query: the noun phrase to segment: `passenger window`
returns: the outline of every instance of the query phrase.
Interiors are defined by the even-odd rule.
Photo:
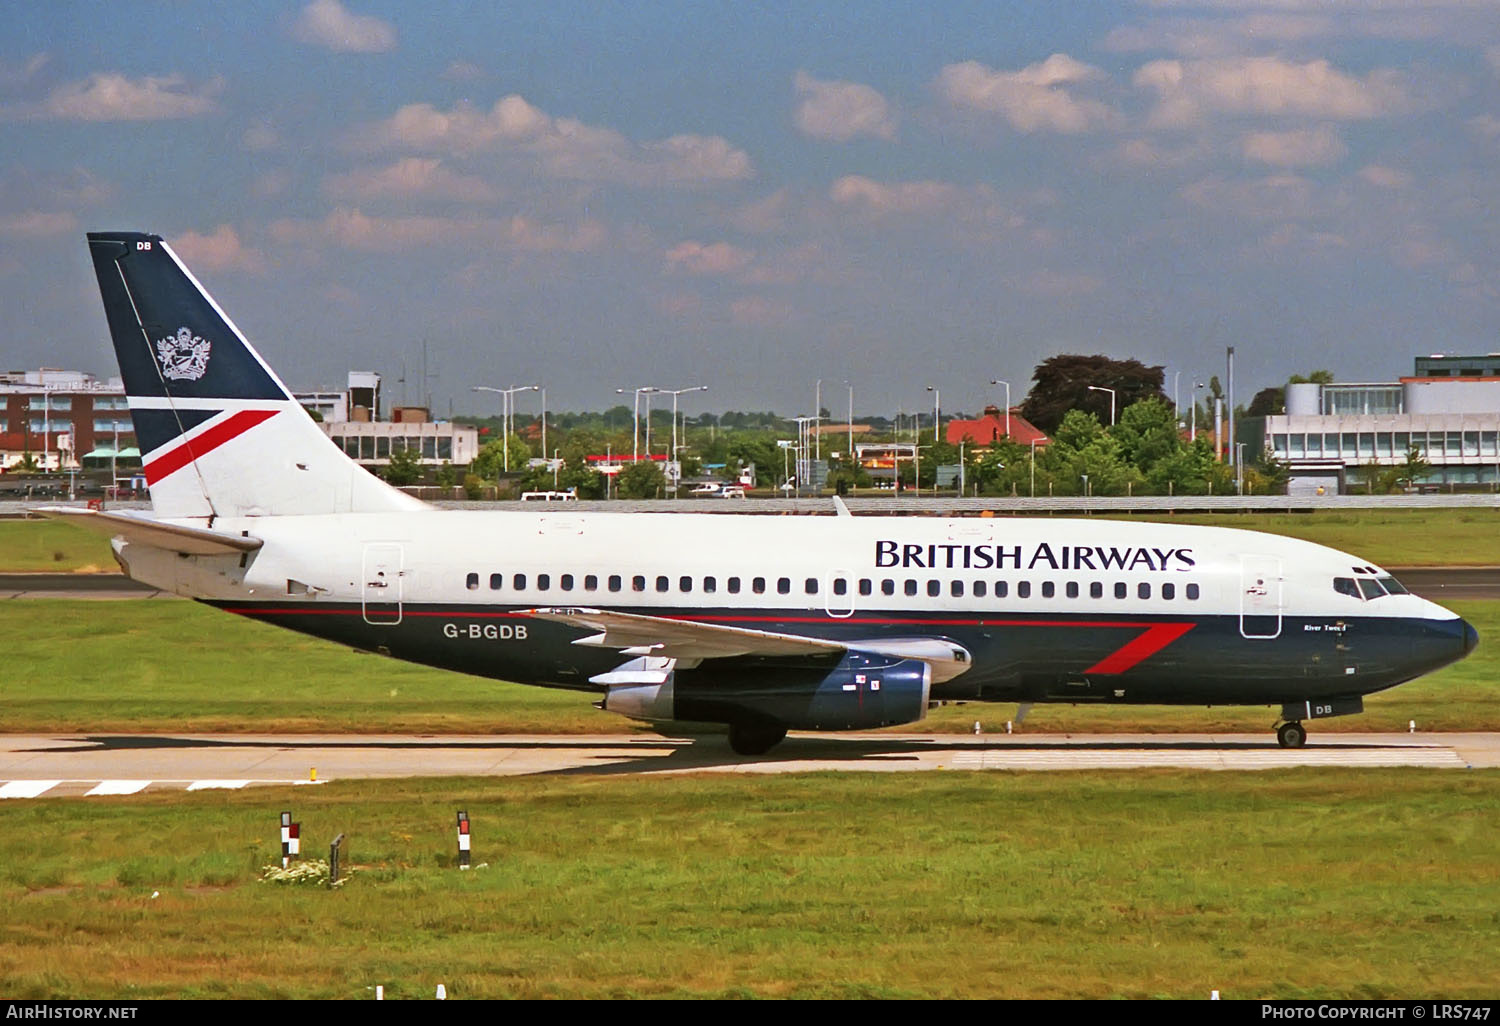
[[[518,573],[513,576],[512,585],[514,590],[520,591],[526,589],[527,579],[526,575]]]
[[[646,578],[642,575],[635,575],[632,579],[632,589],[636,592],[642,592],[646,591]]]
[[[833,593],[840,596],[848,594],[848,583],[845,579],[837,578],[833,582]]]
[[[655,590],[659,593],[664,593],[668,591],[670,587],[670,582],[668,577],[664,575],[658,575],[655,580]]]
[[[1017,597],[1024,599],[1030,597],[1031,589],[1031,585],[1029,581],[1020,581],[1017,586]]]
[[[1172,600],[1175,596],[1175,585],[1171,583],[1164,583],[1161,587],[1161,597],[1166,600]]]
[[[1055,591],[1055,586],[1053,581],[1044,581],[1041,586],[1042,597],[1046,598],[1050,598],[1054,597]]]
[[[686,593],[693,591],[693,579],[689,576],[684,575],[679,578],[679,590]]]
[[[918,582],[912,579],[909,579],[904,582],[904,591],[907,596],[916,596],[918,592]]]
[[[805,593],[811,595],[817,594],[819,590],[819,581],[815,578],[807,578],[805,581]]]
[[[730,594],[739,594],[741,587],[741,582],[740,578],[736,576],[731,576],[727,582],[727,589]]]
[[[598,579],[597,575],[585,575],[584,584],[585,591],[596,591],[598,587]]]
[[[1071,581],[1066,583],[1066,594],[1068,598],[1075,599],[1079,597],[1079,584],[1075,581]]]
[[[973,583],[972,588],[972,593],[975,597],[982,598],[986,596],[987,588],[986,582],[981,580]]]
[[[766,590],[766,580],[762,577],[754,577],[752,583],[752,589],[755,594],[763,594]]]
[[[1138,585],[1137,592],[1139,599],[1150,599],[1152,590],[1150,583],[1143,582]]]
[[[501,590],[503,586],[503,573],[492,573],[489,577],[489,584],[490,590]],[[477,575],[471,575],[472,578]]]
[[[1094,581],[1090,583],[1090,597],[1094,599],[1099,599],[1103,597],[1103,587],[1102,582]]]
[[[608,590],[611,592],[618,592],[622,590],[623,582],[621,575],[611,575],[608,579]]]
[[[1186,598],[1189,600],[1198,600],[1200,593],[1200,589],[1198,584],[1194,583],[1189,583],[1185,589]]]
[[[791,583],[789,578],[782,577],[777,580],[777,590],[778,594],[785,595],[789,594],[791,589]]]
[[[891,596],[895,595],[895,582],[891,579],[884,579],[881,584],[882,595]]]
[[[1007,581],[996,581],[994,585],[994,596],[997,598],[1003,598],[1007,597],[1008,591],[1008,586]]]
[[[537,577],[537,588],[544,591],[550,589],[550,575],[546,574],[539,574]]]
[[[715,593],[717,586],[716,577],[708,576],[703,579],[703,591],[706,593]]]
[[[1361,597],[1359,590],[1352,578],[1335,578],[1333,582],[1334,590],[1338,593],[1357,598]]]
[[[479,574],[472,572],[467,575],[466,584],[468,590],[477,590],[479,585]]]
[[[871,579],[860,579],[858,587],[860,596],[871,596],[873,589],[873,585]]]
[[[958,598],[962,598],[965,592],[964,583],[958,580],[953,580],[950,585],[950,593],[952,597]]]
[[[565,574],[560,576],[560,586],[563,591],[570,591],[573,589],[574,581],[573,575],[569,574]]]
[[[1127,596],[1127,585],[1123,582],[1116,582],[1114,586],[1114,597],[1117,599],[1125,599]]]

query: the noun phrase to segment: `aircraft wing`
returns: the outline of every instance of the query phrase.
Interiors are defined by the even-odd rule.
[[[851,650],[919,660],[932,666],[934,682],[946,681],[967,670],[971,664],[969,653],[961,646],[944,638],[924,637],[841,641],[672,618],[589,608],[556,607],[527,610],[528,616],[597,631],[573,644],[619,649],[623,654],[666,659],[693,660],[753,657],[819,656],[836,658]]]
[[[123,513],[68,507],[39,507],[28,511],[45,518],[63,521],[109,537],[123,537],[126,541],[191,555],[236,555],[257,550],[264,544],[261,539],[244,535],[237,535],[200,528],[165,523]]]

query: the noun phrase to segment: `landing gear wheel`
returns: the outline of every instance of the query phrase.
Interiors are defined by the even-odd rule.
[[[787,731],[785,727],[759,724],[750,725],[742,724],[729,724],[729,745],[734,752],[741,755],[763,755],[785,739]]]
[[[1306,740],[1307,734],[1300,722],[1292,721],[1283,724],[1277,728],[1277,736],[1280,746],[1284,748],[1299,748],[1303,746]]]

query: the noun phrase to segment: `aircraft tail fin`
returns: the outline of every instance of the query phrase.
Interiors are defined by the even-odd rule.
[[[90,232],[87,238],[125,388],[155,512],[163,517],[249,516],[421,509],[425,504],[388,486],[351,461],[316,424],[248,341],[160,236],[133,232]]]

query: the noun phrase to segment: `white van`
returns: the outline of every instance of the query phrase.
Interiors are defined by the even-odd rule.
[[[530,492],[522,492],[521,501],[564,502],[577,500],[576,493],[569,491],[534,491]]]

